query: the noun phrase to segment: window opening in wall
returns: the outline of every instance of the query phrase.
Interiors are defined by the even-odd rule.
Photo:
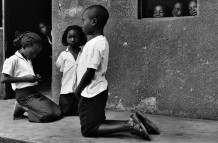
[[[155,18],[174,17],[183,17],[192,16],[196,16],[199,14],[198,9],[198,0],[138,0],[138,17],[139,19],[144,18]]]

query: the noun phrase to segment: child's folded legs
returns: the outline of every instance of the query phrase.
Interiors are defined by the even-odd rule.
[[[24,114],[28,109],[25,107],[21,105],[16,101],[15,100],[14,108],[13,119],[15,120],[20,119],[27,118]]]

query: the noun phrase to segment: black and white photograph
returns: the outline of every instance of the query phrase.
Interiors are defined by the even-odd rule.
[[[1,15],[0,30],[0,111],[0,143],[140,143],[144,142],[159,143],[218,143],[218,1],[214,0],[0,0]]]

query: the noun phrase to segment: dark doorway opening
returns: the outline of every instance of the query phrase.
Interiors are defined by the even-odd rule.
[[[14,54],[18,49],[16,49],[13,45],[13,39],[14,41],[16,31],[18,31],[22,33],[26,31],[30,31],[38,33],[42,38],[44,40],[46,40],[40,33],[39,29],[38,24],[43,21],[49,25],[51,25],[51,21],[52,1],[50,0],[6,0],[4,1],[5,9],[5,25],[4,23],[5,29],[5,58],[7,58]],[[47,78],[48,78],[48,80],[44,80],[40,83],[39,84],[43,90],[50,91],[51,93],[51,67],[53,65],[46,65],[46,67],[41,65],[35,66],[34,66],[34,70],[37,71],[41,71],[49,73],[48,75],[41,75],[42,77]],[[5,86],[5,99],[10,99],[15,97],[14,91],[11,89],[11,85],[9,84]],[[43,63],[48,63],[49,58],[45,58],[47,59],[44,59]],[[39,54],[37,58],[38,59],[42,59],[42,54]],[[48,48],[46,44],[42,47],[44,48]],[[50,50],[44,50],[46,51],[41,51],[43,52],[47,52]],[[33,64],[34,65],[34,60],[33,62],[32,60]],[[41,63],[37,63],[35,64],[39,64]],[[51,49],[50,52],[52,51]],[[51,61],[51,56],[50,59]]]

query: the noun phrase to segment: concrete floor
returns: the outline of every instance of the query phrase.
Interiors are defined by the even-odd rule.
[[[51,123],[30,123],[27,119],[17,120],[12,120],[13,108],[14,103],[14,99],[9,100],[0,100],[0,137],[4,137],[14,139],[35,143],[135,143],[148,142],[136,137],[132,136],[128,133],[117,135],[113,137],[86,138],[83,137],[80,132],[80,125],[78,117],[67,117],[55,122]],[[218,122],[216,121],[187,119],[156,115],[145,115],[149,118],[159,127],[161,131],[161,135],[152,135],[152,141],[150,142],[157,143],[218,143]],[[128,118],[132,114],[129,112],[123,112],[107,111],[107,119],[119,119],[123,120]]]

